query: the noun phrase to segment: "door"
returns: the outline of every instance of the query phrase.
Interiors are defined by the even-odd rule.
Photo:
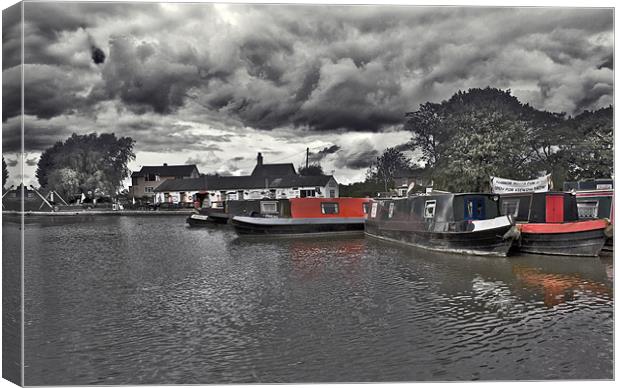
[[[547,195],[546,198],[546,217],[545,219],[547,223],[560,223],[564,222],[564,197],[561,195]]]
[[[464,206],[464,220],[481,220],[485,219],[485,202],[484,198],[466,198]]]

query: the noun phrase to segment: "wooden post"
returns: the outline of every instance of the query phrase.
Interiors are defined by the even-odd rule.
[[[306,158],[306,169],[308,169],[309,165],[309,147],[307,147]]]

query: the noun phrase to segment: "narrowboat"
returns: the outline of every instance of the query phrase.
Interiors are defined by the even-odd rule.
[[[587,220],[601,218],[607,218],[613,226],[614,204],[614,194],[613,179],[609,178],[587,180],[576,182],[564,182],[564,191],[570,191],[576,193],[579,219],[583,219]],[[603,248],[604,251],[613,251],[613,236],[609,236]]]
[[[289,208],[288,199],[253,199],[251,200],[228,200],[224,202],[213,203],[216,207],[198,209],[196,214],[192,214],[186,221],[191,226],[201,226],[217,224],[228,224],[233,216],[273,216],[281,213],[286,214]]]
[[[380,239],[437,251],[482,255],[507,256],[514,239],[518,236],[518,232],[514,227],[514,222],[510,217],[501,215],[499,209],[499,196],[485,193],[446,193],[436,194],[432,193],[428,195],[418,195],[405,198],[381,200],[372,202],[370,213],[366,221],[365,231],[368,236]]]
[[[500,194],[500,210],[502,214],[513,217],[516,222],[520,232],[520,237],[516,243],[514,249],[522,252],[552,255],[579,256],[598,256],[611,230],[609,222],[603,219],[580,220],[578,216],[578,208],[576,196],[572,193],[560,192],[531,192],[523,193]]]
[[[248,236],[283,236],[333,234],[340,234],[363,233],[365,217],[368,211],[370,199],[364,198],[306,198],[292,198],[287,200],[289,206],[278,206],[278,201],[260,201],[260,212],[245,216],[235,216],[231,218],[231,223],[239,235]]]

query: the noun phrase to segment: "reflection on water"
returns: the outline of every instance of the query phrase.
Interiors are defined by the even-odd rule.
[[[360,237],[348,238],[242,240],[226,227],[193,229],[186,228],[182,217],[102,217],[55,223],[45,219],[26,225],[25,384],[107,384],[299,382],[556,379],[612,379],[613,342],[613,259],[563,258],[532,256],[497,258],[451,255],[406,248]]]

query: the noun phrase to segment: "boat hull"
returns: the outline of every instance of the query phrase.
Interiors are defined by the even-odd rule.
[[[520,231],[520,238],[515,247],[521,252],[550,255],[594,257],[599,255],[607,240],[605,229],[609,223],[603,220],[595,220],[593,221],[585,221],[562,224],[527,224],[519,225]]]
[[[223,209],[217,208],[203,208],[205,209],[200,209],[198,214],[193,214],[188,217],[186,221],[190,226],[207,226],[215,224],[226,224],[229,219],[229,215],[225,213]]]
[[[274,218],[244,217],[236,216],[231,219],[231,223],[237,233],[242,236],[305,236],[364,233],[364,218],[307,218],[303,219],[289,218]]]
[[[435,251],[470,254],[475,255],[507,256],[513,241],[512,237],[503,238],[511,229],[513,225],[509,224],[483,230],[462,232],[440,232],[420,231],[383,227],[375,223],[367,223],[366,228],[366,235],[379,239]]]

